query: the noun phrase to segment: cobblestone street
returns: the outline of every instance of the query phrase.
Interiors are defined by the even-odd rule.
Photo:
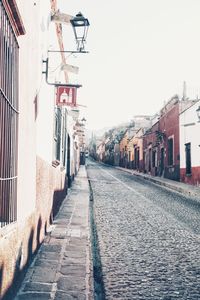
[[[103,287],[106,299],[161,300],[187,299],[194,300],[200,299],[200,253],[199,249],[200,243],[200,202],[177,193],[117,169],[88,160],[87,165],[87,170],[93,197],[93,203],[94,221],[97,232],[103,282]]]

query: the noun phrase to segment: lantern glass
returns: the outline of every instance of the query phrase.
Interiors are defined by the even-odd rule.
[[[77,44],[77,48],[80,52],[84,50],[84,44],[86,41],[88,29],[89,25],[90,25],[88,19],[85,18],[82,14],[83,13],[79,13],[70,21],[73,28],[75,37]]]

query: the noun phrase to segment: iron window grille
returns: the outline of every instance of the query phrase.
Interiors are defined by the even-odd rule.
[[[65,167],[66,167],[66,152],[67,136],[67,113],[66,108],[63,112],[62,123],[62,166]]]
[[[56,160],[60,162],[60,156],[61,138],[61,130],[62,114],[60,106],[55,108],[55,112],[54,133],[54,156]]]
[[[18,108],[18,62],[19,48],[16,37],[2,2],[0,0],[0,79],[0,228],[17,220],[17,168],[18,146],[18,117],[19,113]]]

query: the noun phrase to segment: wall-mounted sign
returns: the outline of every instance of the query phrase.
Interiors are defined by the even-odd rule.
[[[63,64],[61,67],[62,72],[64,70],[65,70],[72,73],[77,74],[78,74],[79,70],[79,68],[75,66],[67,64]]]
[[[59,86],[57,87],[56,104],[56,105],[61,106],[72,106],[72,107],[76,106],[76,99],[77,89],[75,87]]]

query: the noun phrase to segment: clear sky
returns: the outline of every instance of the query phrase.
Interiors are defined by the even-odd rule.
[[[200,96],[200,0],[100,0],[58,0],[58,5],[61,11],[73,15],[80,11],[90,20],[90,25],[86,47],[90,53],[82,56],[76,63],[80,68],[78,80],[83,86],[78,92],[78,102],[83,105],[87,105],[87,109],[82,109],[87,119],[87,126],[91,129],[98,129],[107,126],[117,125],[124,121],[129,121],[134,114],[154,114],[162,107],[163,103],[176,94],[182,95],[183,80],[187,83],[188,96],[193,97]]]

